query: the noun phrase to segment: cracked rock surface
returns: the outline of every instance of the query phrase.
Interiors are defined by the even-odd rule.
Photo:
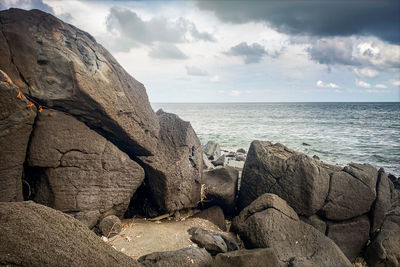
[[[103,213],[115,214],[121,217],[127,209],[131,197],[144,179],[144,172],[142,168],[114,145],[96,132],[90,129],[83,123],[70,116],[58,111],[45,110],[38,115],[28,154],[27,162],[29,167],[27,173],[29,182],[33,185],[31,198],[37,202],[73,215],[79,215],[80,219],[85,214],[93,216],[94,210],[98,220]],[[50,111],[55,115],[49,116]]]

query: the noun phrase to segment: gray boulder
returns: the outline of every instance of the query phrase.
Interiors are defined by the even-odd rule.
[[[32,128],[36,115],[36,107],[27,108],[29,102],[22,93],[18,99],[19,89],[13,83],[6,73],[0,70],[0,159],[0,202],[7,201],[19,201],[23,200],[22,189],[22,185],[23,165],[25,160],[28,143]]]
[[[205,248],[211,255],[215,255],[219,253],[224,253],[228,251],[227,245],[226,244],[224,240],[220,235],[216,234],[214,234],[206,230],[199,228],[195,227],[188,229],[188,233],[191,235],[190,240],[195,243],[200,247]]]
[[[216,256],[214,262],[212,266],[217,267],[278,267],[282,266],[281,263],[274,253],[273,249],[269,248],[261,248],[257,249],[253,249],[249,250],[245,249],[224,253],[221,253]]]
[[[151,108],[144,86],[128,74],[118,63],[91,35],[40,10],[9,9],[0,11],[0,25],[2,32],[0,39],[0,68],[7,72],[21,90],[41,104],[53,109],[68,113],[81,121],[104,137],[144,168],[151,188],[148,191],[157,202],[160,212],[175,210],[197,206],[198,200],[198,180],[201,180],[201,152],[200,142],[189,124],[170,115],[156,115]]]
[[[222,210],[219,206],[214,206],[210,207],[201,211],[192,217],[201,218],[207,220],[213,223],[221,229],[221,230],[226,231],[226,227],[225,218],[224,214]]]
[[[246,150],[242,148],[240,148],[235,152],[239,153],[246,154]]]
[[[121,232],[122,226],[122,224],[119,218],[114,215],[109,215],[111,216],[107,216],[101,220],[98,226],[99,229],[103,236],[105,236],[108,238],[114,236],[120,232]]]
[[[368,216],[365,215],[348,221],[338,222],[340,223],[329,222],[327,228],[327,236],[334,241],[352,263],[358,255],[359,257],[362,250],[366,244],[369,238],[370,225]]]
[[[371,210],[372,218],[371,233],[375,232],[376,230],[381,228],[385,215],[391,207],[391,196],[390,181],[388,177],[383,168],[381,168],[378,175],[377,190],[377,196]]]
[[[203,267],[208,267],[212,265],[213,260],[210,254],[203,248],[186,248],[174,251],[160,252],[156,252],[142,256],[138,260],[143,266],[160,267],[174,267],[179,266],[186,267],[184,266],[190,267],[194,266]]]
[[[325,217],[332,220],[345,220],[359,216],[368,212],[376,198],[376,185],[378,176],[378,172],[373,166],[366,164],[349,164],[340,172],[334,172],[331,177],[330,190],[326,200],[326,204],[323,206],[321,214]]]
[[[225,165],[225,161],[226,157],[227,156],[223,155],[219,157],[215,160],[211,162],[215,167],[219,166],[223,166]]]
[[[200,142],[190,123],[186,121],[181,120],[177,115],[159,110],[157,114],[160,124],[160,140],[163,146],[164,157],[154,156],[139,157],[141,164],[145,170],[147,179],[146,183],[151,193],[152,202],[156,204],[158,209],[162,212],[169,212],[190,207],[196,207],[200,200],[201,183],[203,167],[202,150]]]
[[[276,195],[270,194],[263,194],[241,212],[238,216],[234,218],[232,225],[232,229],[239,234],[244,243],[247,248],[271,248],[280,260],[284,262],[288,262],[293,258],[302,258],[318,266],[352,266],[350,262],[339,248],[334,242],[319,231],[310,225],[301,221],[294,210],[283,200]]]
[[[208,204],[213,205],[217,205],[221,207],[226,214],[232,214],[235,208],[235,201],[237,192],[238,182],[238,172],[235,168],[231,167],[223,167],[207,171],[203,173],[203,183],[205,184],[206,192],[206,199]]]
[[[400,202],[397,202],[392,208],[386,215],[384,219],[383,225],[367,248],[364,257],[369,265],[371,267],[396,266],[400,266]]]
[[[248,154],[243,171],[238,202],[238,206],[240,210],[247,206],[258,197],[265,193],[271,193],[276,194],[287,201],[290,206],[299,214],[306,216],[310,216],[316,213],[323,205],[329,189],[329,174],[320,162],[305,155],[289,149],[279,143],[273,144],[269,142],[257,141],[252,141]]]
[[[326,222],[321,219],[318,215],[313,215],[309,217],[305,217],[301,216],[300,219],[305,222],[311,225],[322,233],[325,234],[326,232],[327,226]]]
[[[203,147],[203,151],[208,158],[212,160],[214,160],[220,157],[221,155],[221,150],[219,144],[213,141],[208,141]]]
[[[30,202],[0,202],[0,230],[1,234],[0,251],[0,265],[11,266],[105,266],[139,266],[136,260],[117,251],[104,242],[84,225],[75,219],[61,212],[29,201]]]
[[[34,201],[90,221],[98,220],[103,213],[114,214],[121,217],[127,209],[132,196],[144,179],[144,172],[142,168],[114,145],[96,132],[90,129],[83,123],[70,116],[58,111],[50,110],[44,110],[38,116],[29,149],[27,160],[29,167],[26,172],[27,179],[32,189],[31,197]]]

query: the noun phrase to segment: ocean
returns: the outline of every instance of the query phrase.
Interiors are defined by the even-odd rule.
[[[400,176],[400,102],[392,103],[152,103],[152,107],[156,111],[160,108],[167,112],[171,112],[180,116],[183,120],[190,121],[203,145],[209,140],[217,141],[223,149],[235,151],[239,148],[243,148],[247,151],[252,140],[262,140],[281,143],[290,148],[304,153],[311,156],[316,155],[324,162],[343,165],[350,162],[369,163],[377,167],[384,167],[387,173],[391,173]],[[310,144],[306,147],[303,143]]]

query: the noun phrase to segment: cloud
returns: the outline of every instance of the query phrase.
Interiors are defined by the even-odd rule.
[[[211,83],[212,82],[216,82],[214,83],[220,82],[220,78],[219,75],[214,75],[214,76],[210,78]]]
[[[368,40],[351,37],[336,37],[334,38],[324,38],[316,40],[309,40],[309,47],[305,49],[308,52],[310,59],[321,64],[329,65],[342,65],[353,66],[357,68],[355,71],[359,76],[371,77],[378,74],[375,69],[387,70],[388,69],[396,69],[400,68],[400,60],[399,45],[391,45],[378,40],[379,39]]]
[[[187,74],[193,76],[208,76],[208,72],[199,68],[198,68],[194,66],[185,66]]]
[[[197,41],[201,40],[206,41],[214,42],[215,38],[209,33],[199,31],[194,23],[186,19],[181,17],[176,20],[170,20],[164,17],[156,17],[149,20],[144,20],[135,12],[129,9],[124,8],[112,7],[109,11],[106,21],[107,30],[114,35],[117,40],[116,43],[121,42],[126,46],[131,47],[138,45],[150,45],[156,42],[168,43],[173,44]],[[125,49],[117,47],[117,49],[124,50],[130,50],[125,48]]]
[[[54,14],[54,12],[53,8],[45,3],[41,0],[1,0],[0,5],[0,10],[4,9],[8,9],[14,7],[20,8],[28,10],[33,9],[39,9],[45,12],[49,13]]]
[[[189,58],[179,49],[179,48],[174,45],[170,44],[159,44],[152,48],[148,55],[151,57],[161,59],[175,59],[180,60]]]
[[[399,29],[400,21],[400,1],[361,1],[357,0],[337,1],[323,1],[319,0],[297,1],[229,1],[228,5],[226,1],[202,1],[198,0],[197,4],[200,9],[213,11],[220,20],[235,23],[242,23],[254,21],[264,22],[280,32],[295,35],[305,35],[323,37],[361,35],[372,35],[389,42],[394,43],[400,43],[400,33]]]
[[[235,46],[231,47],[229,51],[225,52],[225,54],[235,56],[240,56],[244,58],[244,62],[247,64],[260,62],[263,56],[268,54],[264,47],[264,46],[261,45],[257,43],[253,43],[252,45],[248,45],[247,42],[243,42]]]
[[[392,85],[396,86],[400,86],[400,80],[396,80],[398,81],[392,81]]]
[[[370,84],[366,82],[361,80],[357,80],[356,83],[357,86],[365,88],[370,88],[371,86]]]
[[[353,70],[356,75],[369,78],[373,78],[377,76],[378,76],[379,72],[376,70],[368,68],[354,68]]]
[[[379,88],[383,89],[387,88],[387,86],[383,84],[377,84],[376,83],[375,88]]]
[[[322,81],[320,80],[316,82],[317,87],[324,88],[341,88],[336,84],[332,83],[328,83],[326,84]]]
[[[232,90],[230,93],[230,95],[235,97],[239,97],[243,92],[238,90]]]

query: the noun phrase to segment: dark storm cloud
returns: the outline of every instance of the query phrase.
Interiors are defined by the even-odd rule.
[[[180,18],[174,22],[163,17],[154,18],[147,21],[143,20],[134,12],[128,9],[112,7],[107,18],[107,29],[110,31],[117,31],[125,40],[127,39],[131,41],[131,43],[144,44],[148,45],[154,42],[175,43],[181,43],[189,41],[186,35],[190,35],[194,40],[215,41],[215,40],[211,34],[204,32],[199,32],[195,24],[192,22],[184,18]]]
[[[189,58],[179,49],[179,48],[172,44],[160,44],[154,47],[153,47],[149,54],[150,57],[161,59],[174,59],[181,60]]]
[[[196,2],[200,9],[214,11],[217,17],[224,21],[235,23],[242,23],[252,21],[263,21],[279,31],[290,34],[301,34],[323,37],[358,35],[373,35],[391,43],[400,43],[400,0],[327,0],[287,1],[268,0],[266,1],[215,1],[204,0]]]
[[[281,53],[281,51],[267,51],[264,46],[261,45],[257,43],[254,43],[250,45],[246,42],[242,42],[237,45],[230,48],[229,51],[223,53],[232,56],[239,56],[243,58],[245,63],[247,64],[260,62],[263,57],[265,56],[269,56],[273,58],[278,58]]]
[[[0,2],[0,10],[4,9],[15,8],[20,8],[28,10],[33,9],[38,9],[49,13],[54,14],[54,12],[53,8],[46,4],[41,0],[18,0],[13,2],[3,1]]]

